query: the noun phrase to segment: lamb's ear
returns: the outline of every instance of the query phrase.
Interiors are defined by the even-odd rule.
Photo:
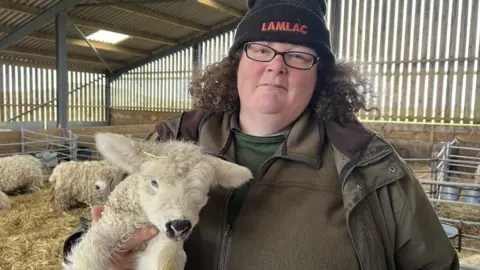
[[[142,153],[143,148],[140,142],[131,139],[119,134],[109,133],[95,133],[96,148],[106,160],[130,173],[134,172],[139,167],[143,160]]]
[[[235,188],[240,186],[249,181],[253,176],[250,170],[246,167],[241,166],[234,163],[230,162],[211,156],[206,156],[206,159],[212,164],[215,171],[215,180],[214,185],[219,185],[228,188]]]

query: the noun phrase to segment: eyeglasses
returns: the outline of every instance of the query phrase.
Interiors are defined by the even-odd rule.
[[[263,62],[269,62],[273,60],[277,55],[281,55],[285,64],[290,67],[302,70],[306,70],[310,69],[319,61],[320,57],[304,52],[294,51],[280,52],[266,45],[261,44],[257,43],[246,43],[243,48],[248,58],[256,61]]]

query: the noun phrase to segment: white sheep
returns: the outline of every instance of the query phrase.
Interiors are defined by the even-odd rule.
[[[199,213],[208,200],[208,193],[211,188],[221,186],[226,188],[239,187],[253,177],[249,169],[203,153],[201,148],[193,143],[178,141],[171,141],[158,143],[145,141],[135,141],[120,135],[100,133],[96,135],[97,148],[106,159],[130,172],[130,176],[117,186],[108,199],[99,222],[94,224],[67,256],[68,264],[63,264],[64,270],[105,270],[111,258],[115,258],[122,245],[135,230],[152,224],[159,229],[159,234],[138,250],[135,270],[160,269],[178,270],[183,269],[187,258],[183,248],[183,243],[189,236],[199,219]]]
[[[0,191],[0,213],[7,212],[11,209],[11,203],[9,198],[4,192]]]
[[[108,196],[118,183],[123,180],[125,173],[122,169],[104,160],[95,160],[91,161],[74,161],[62,162],[55,167],[49,179],[52,184],[51,193],[51,198],[55,209],[61,211],[66,211],[80,204],[94,205],[99,204],[103,204],[106,200]]]
[[[6,193],[10,193],[20,191],[35,191],[42,185],[43,179],[43,174],[40,161],[36,158],[30,155],[14,155],[0,158],[0,190]]]

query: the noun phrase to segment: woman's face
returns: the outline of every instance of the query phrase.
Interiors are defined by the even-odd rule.
[[[297,69],[286,65],[281,55],[276,55],[270,62],[264,62],[253,60],[243,51],[240,60],[237,75],[237,85],[241,106],[241,110],[251,113],[255,113],[275,115],[289,119],[295,119],[305,110],[312,96],[316,82],[317,76],[317,63],[311,69],[305,70]],[[316,56],[315,51],[310,48],[286,43],[268,42],[254,42],[258,44],[266,45],[279,52],[295,51],[308,53]],[[258,45],[251,45],[248,50],[249,56],[254,56],[254,58],[261,58],[265,55],[274,52],[269,49]],[[296,61],[300,64],[305,60],[301,54],[289,56],[291,63]]]

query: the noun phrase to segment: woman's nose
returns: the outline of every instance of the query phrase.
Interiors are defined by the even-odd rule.
[[[283,58],[281,55],[277,55],[269,62],[268,63],[267,70],[270,71],[286,73],[286,66],[284,62]]]

